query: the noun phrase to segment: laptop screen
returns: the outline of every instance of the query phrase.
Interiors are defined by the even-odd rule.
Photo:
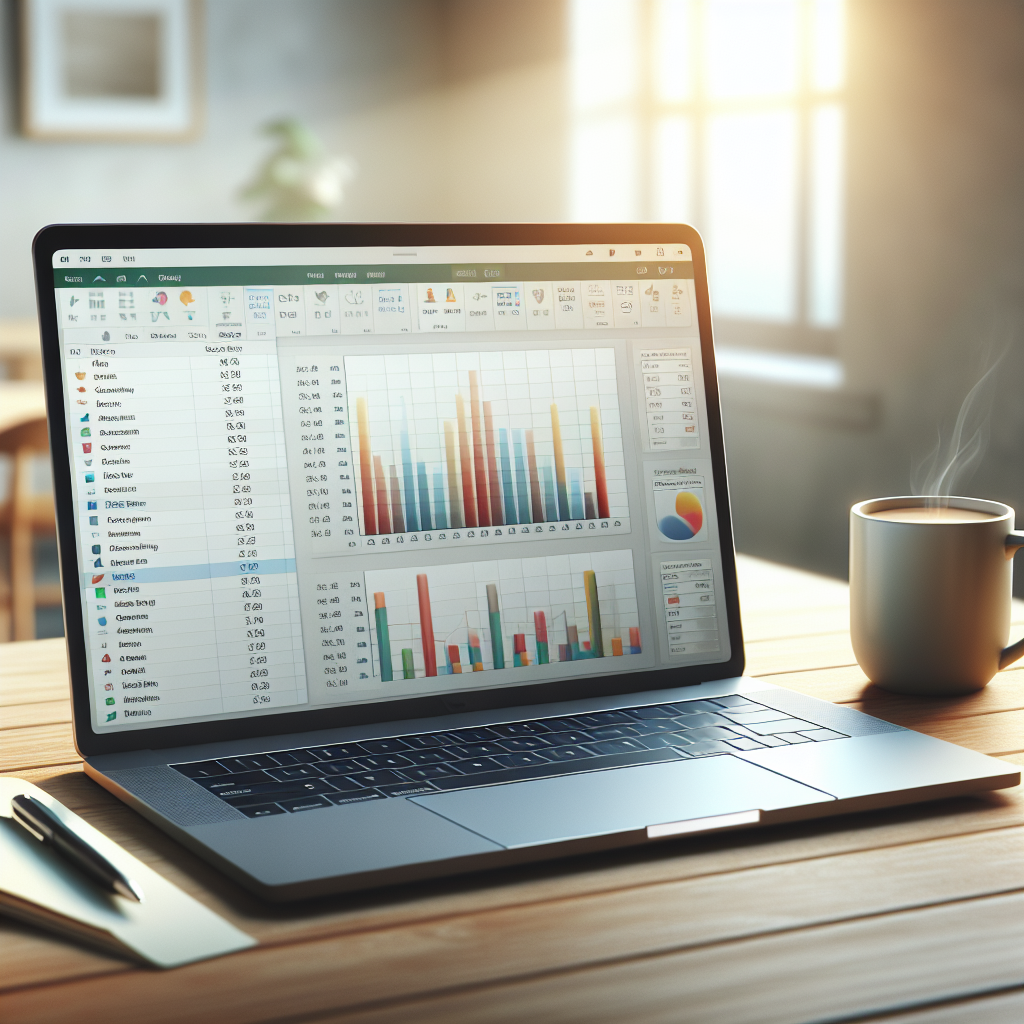
[[[59,250],[53,257],[93,728],[98,732],[229,719],[729,661],[730,651],[690,249],[686,245],[394,247],[390,248]]]

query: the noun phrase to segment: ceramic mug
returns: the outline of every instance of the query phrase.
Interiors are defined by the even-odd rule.
[[[873,684],[894,692],[921,695],[953,695],[981,690],[1001,669],[1024,655],[1024,639],[1008,647],[1012,588],[1012,557],[1024,544],[1024,531],[1014,531],[1014,509],[998,502],[963,497],[939,498],[915,496],[875,499],[854,504],[850,513],[850,618],[853,649],[859,664]]]

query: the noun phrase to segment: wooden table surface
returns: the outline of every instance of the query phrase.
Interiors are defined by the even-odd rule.
[[[0,921],[0,1020],[15,1022],[331,1022],[667,1022],[780,1022],[842,1019],[985,1024],[1024,1020],[1024,803],[1020,789],[775,828],[666,842],[651,847],[283,907],[264,905],[162,834],[83,775],[72,744],[63,640],[0,645],[0,770],[33,781],[261,942],[250,951],[166,972],[143,969],[10,922]],[[851,655],[846,584],[741,557],[741,584],[749,673],[1020,764],[1024,762],[1024,668],[1005,670],[980,694],[958,699],[908,699],[870,688]],[[1015,602],[1013,636],[1024,632],[1024,602]]]

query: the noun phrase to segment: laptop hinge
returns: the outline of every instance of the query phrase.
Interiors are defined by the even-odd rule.
[[[761,811],[757,809],[704,817],[647,826],[647,839],[665,838],[685,834],[759,823],[761,818]]]

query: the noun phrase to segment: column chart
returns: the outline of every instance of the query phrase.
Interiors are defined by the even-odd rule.
[[[642,653],[632,556],[629,549],[520,559],[516,558],[366,571],[365,591],[373,596],[374,675],[383,682],[565,663]]]
[[[434,534],[430,539],[495,540],[504,537],[561,537],[593,530],[624,532],[629,530],[623,451],[613,348],[355,356],[344,358],[356,484],[359,533],[366,546],[393,543],[396,535]]]

